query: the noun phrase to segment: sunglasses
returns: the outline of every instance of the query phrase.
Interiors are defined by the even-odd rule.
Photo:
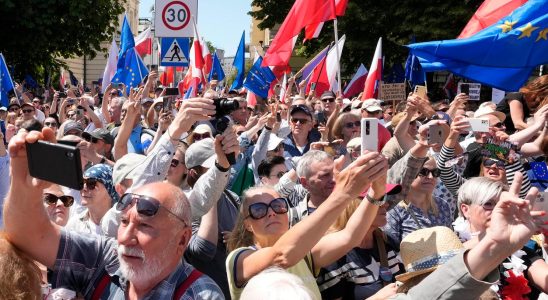
[[[53,194],[49,193],[44,193],[43,197],[43,201],[48,205],[55,205],[60,199],[63,204],[67,208],[73,205],[75,199],[71,196],[65,195],[59,197]]]
[[[74,113],[70,113],[66,115],[68,116],[66,117],[71,118],[76,116],[76,114]]]
[[[42,105],[43,109],[50,109],[50,106],[48,106],[44,105],[43,107]]]
[[[101,140],[95,137],[86,135],[84,138],[84,140],[87,140],[85,141],[90,142],[94,144],[98,143],[99,140]]]
[[[392,116],[393,114],[393,112],[385,112],[386,115],[388,115]]]
[[[356,127],[361,127],[361,123],[360,121],[357,121],[353,122],[349,122],[344,124],[345,128],[349,128],[348,129]]]
[[[211,137],[210,133],[206,133],[208,132],[202,134],[194,133],[193,136],[194,141],[198,141],[204,139],[209,138]]]
[[[268,177],[272,177],[274,176],[278,178],[279,179],[283,177],[283,175],[284,175],[288,172],[284,171],[281,171],[276,174],[271,175]]]
[[[495,124],[491,127],[499,128],[500,129],[505,128],[505,124],[501,122],[499,122]]]
[[[44,122],[44,126],[51,127],[56,127],[59,125],[55,122]]]
[[[160,207],[162,207],[169,213],[175,217],[183,223],[186,227],[187,225],[185,221],[174,213],[165,207],[161,205],[159,201],[152,197],[130,193],[127,193],[122,196],[120,200],[116,205],[116,209],[120,211],[126,210],[135,201],[138,214],[146,217],[150,217],[155,216],[158,212]]]
[[[502,161],[497,160],[493,159],[485,159],[483,162],[483,166],[487,168],[493,167],[494,166],[500,169],[504,169],[505,167],[505,163]]]
[[[156,105],[155,107],[154,105],[154,110],[158,112],[159,111],[161,111],[163,107],[161,106],[163,105]]]
[[[300,124],[304,125],[308,123],[309,121],[308,119],[292,118],[291,117],[291,122],[294,124],[300,123]]]
[[[427,177],[430,173],[434,178],[438,178],[440,175],[440,171],[439,169],[435,169],[431,170],[426,168],[423,168],[419,171],[418,176],[423,177]]]
[[[19,110],[21,108],[11,108],[7,111],[11,112],[15,112]]]
[[[486,210],[490,211],[494,209],[497,203],[497,201],[493,200],[489,200],[479,205],[480,206],[485,210]]]
[[[176,168],[178,165],[179,167],[180,161],[176,159],[172,159],[170,165],[171,167]]]
[[[257,220],[265,217],[268,213],[268,208],[270,208],[277,214],[284,214],[288,212],[288,206],[287,201],[283,198],[274,198],[271,202],[267,204],[262,202],[251,204],[248,208],[249,213],[248,217]]]
[[[321,101],[325,103],[329,102],[331,103],[335,101],[335,99],[333,98],[327,98],[325,99],[321,99]]]
[[[97,179],[93,178],[84,178],[84,187],[88,189],[88,190],[92,190],[96,189],[98,181]]]
[[[21,111],[24,113],[31,113],[35,111],[32,109],[25,109]]]

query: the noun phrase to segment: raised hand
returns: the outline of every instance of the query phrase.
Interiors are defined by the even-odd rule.
[[[335,176],[336,185],[335,189],[340,189],[345,194],[356,197],[362,192],[374,181],[386,175],[388,163],[386,158],[377,152],[367,152],[360,156],[347,167]]]

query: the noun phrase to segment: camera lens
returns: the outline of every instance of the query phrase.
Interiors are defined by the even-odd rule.
[[[216,112],[216,118],[220,118],[229,114],[240,107],[238,101],[224,98],[220,98],[214,100]]]

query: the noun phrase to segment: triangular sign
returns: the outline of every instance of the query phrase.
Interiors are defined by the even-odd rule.
[[[163,56],[161,62],[165,63],[170,62],[183,62],[188,63],[188,61],[185,56],[180,46],[177,41],[177,39],[173,39],[173,41],[166,52],[164,58]]]

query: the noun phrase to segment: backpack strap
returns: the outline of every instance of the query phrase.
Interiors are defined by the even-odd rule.
[[[107,273],[105,273],[101,279],[99,283],[95,289],[92,295],[91,300],[99,300],[103,294],[107,287],[111,282],[111,278],[109,274]]]
[[[173,299],[176,300],[180,299],[190,286],[199,278],[203,275],[201,272],[196,269],[194,269],[184,281],[179,285],[174,294],[174,295]]]

